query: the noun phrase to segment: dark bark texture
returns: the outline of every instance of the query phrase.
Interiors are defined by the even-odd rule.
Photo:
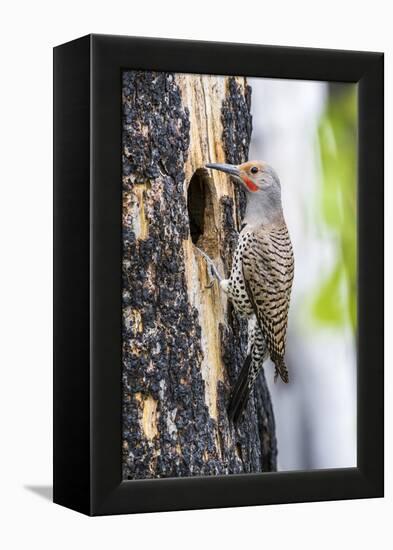
[[[123,76],[123,425],[123,479],[211,475],[275,470],[277,453],[273,412],[268,389],[262,372],[248,405],[247,410],[237,428],[229,423],[226,411],[230,391],[245,358],[247,346],[247,321],[236,313],[215,282],[211,288],[205,261],[195,249],[195,244],[209,253],[223,275],[228,276],[245,202],[243,194],[223,174],[211,175],[202,167],[208,162],[240,163],[247,159],[252,126],[250,111],[251,91],[243,78],[124,71]]]

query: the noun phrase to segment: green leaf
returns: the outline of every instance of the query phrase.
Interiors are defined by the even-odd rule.
[[[311,308],[312,317],[318,322],[332,326],[343,326],[349,322],[354,331],[356,327],[356,305],[357,249],[356,234],[357,230],[356,207],[356,155],[357,133],[357,85],[344,85],[339,92],[330,94],[325,112],[321,118],[318,135],[322,167],[321,191],[317,207],[320,211],[322,219],[336,245],[336,256],[332,270],[314,291],[314,297]]]

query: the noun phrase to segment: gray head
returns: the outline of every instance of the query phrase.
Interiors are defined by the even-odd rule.
[[[224,172],[228,174],[236,181],[242,185],[247,192],[247,207],[244,221],[248,223],[271,223],[282,217],[281,192],[281,187],[279,179],[273,168],[263,161],[249,161],[239,165],[221,164],[207,164],[206,167]]]

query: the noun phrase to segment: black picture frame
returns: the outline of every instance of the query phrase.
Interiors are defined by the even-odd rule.
[[[54,48],[54,502],[89,515],[98,515],[376,497],[383,496],[384,463],[383,444],[383,137],[383,53],[374,53],[98,35],[90,35]],[[358,83],[359,123],[358,164],[358,323],[357,468],[167,479],[123,481],[121,471],[121,259],[122,251],[121,196],[121,69],[139,69],[193,73],[349,82]]]

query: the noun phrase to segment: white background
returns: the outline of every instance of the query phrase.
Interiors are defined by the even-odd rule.
[[[46,2],[45,1],[2,3],[0,22],[1,57],[0,74],[1,195],[0,206],[1,309],[0,462],[0,543],[3,548],[139,548],[148,549],[203,548],[328,549],[352,547],[363,548],[392,548],[392,477],[391,473],[392,437],[387,433],[387,498],[375,500],[289,505],[235,509],[96,518],[91,519],[55,505],[29,487],[45,487],[40,491],[47,494],[51,479],[52,297],[52,221],[52,46],[91,32],[317,47],[385,51],[387,98],[391,93],[392,32],[388,1],[359,2],[326,0],[322,2],[249,0],[217,2],[209,1],[88,1]],[[386,387],[387,422],[392,414],[392,378],[387,360]],[[391,108],[387,105],[387,152],[392,150]],[[387,250],[387,281],[391,279],[392,252]],[[387,186],[387,208],[392,208],[392,193]],[[388,241],[392,227],[392,218],[390,214],[387,219]],[[391,180],[391,166],[387,162],[386,182]],[[391,333],[391,316],[389,312],[386,333]],[[387,290],[387,310],[391,304],[391,291]],[[387,358],[391,351],[391,336],[387,341]]]

